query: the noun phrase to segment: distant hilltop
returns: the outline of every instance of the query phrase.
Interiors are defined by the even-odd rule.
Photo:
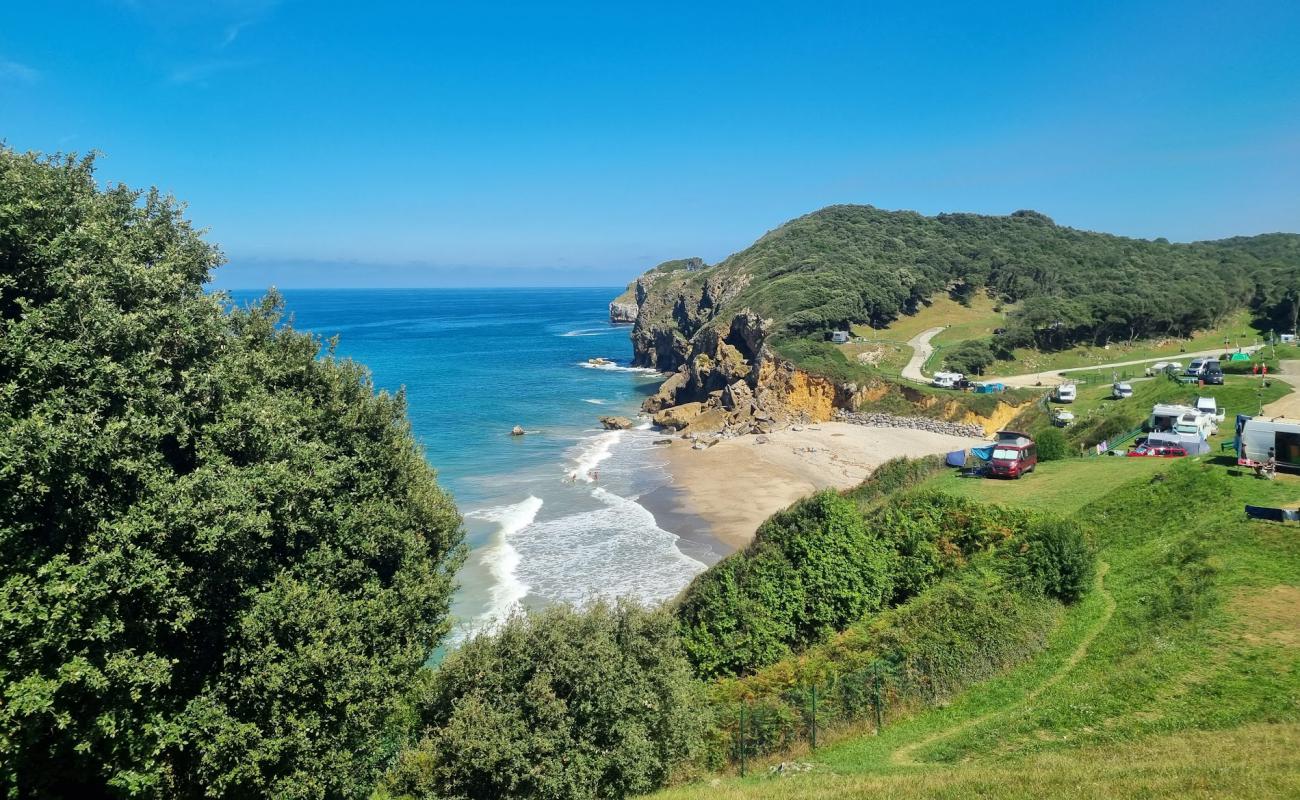
[[[1293,330],[1300,302],[1300,234],[1279,233],[1186,244],[1128,238],[1060,226],[1040,211],[1022,210],[1003,217],[960,213],[933,216],[854,205],[837,205],[794,219],[713,266],[695,257],[662,263],[642,275],[609,305],[612,322],[631,322],[635,364],[674,373],[645,408],[654,412],[691,402],[727,411],[727,397],[752,397],[760,412],[793,412],[816,420],[859,403],[865,386],[876,392],[889,377],[849,361],[830,343],[832,332],[882,327],[944,296],[963,302],[982,295],[1013,308],[997,346],[1056,350],[1084,342],[1132,341],[1143,337],[1180,336],[1212,327],[1246,308],[1277,330]]]

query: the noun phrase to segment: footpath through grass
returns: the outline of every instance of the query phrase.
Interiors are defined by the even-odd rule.
[[[796,758],[816,764],[812,772],[769,778],[759,763],[750,779],[722,778],[665,792],[664,798],[1019,797],[1300,797],[1300,529],[1246,520],[1243,504],[1294,505],[1300,502],[1300,477],[1260,481],[1218,461],[1098,459],[1047,464],[1036,481],[1002,482],[936,478],[928,485],[1021,506],[1069,511],[1089,529],[1101,560],[1109,565],[1104,584],[1067,612],[1043,653],[1024,665],[913,716]]]

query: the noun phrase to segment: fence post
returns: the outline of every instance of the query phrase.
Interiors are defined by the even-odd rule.
[[[817,745],[817,693],[816,684],[814,683],[811,688],[811,749],[816,751]]]
[[[878,667],[874,675],[874,683],[876,726],[878,734],[883,730],[883,704],[882,681]]]
[[[746,758],[745,735],[745,705],[743,702],[740,707],[739,732],[740,777],[744,778],[746,774]]]

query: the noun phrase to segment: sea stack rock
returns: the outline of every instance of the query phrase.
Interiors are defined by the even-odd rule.
[[[633,422],[629,418],[617,416],[606,416],[600,418],[600,422],[606,430],[622,430],[629,429],[633,426]]]
[[[523,427],[519,425],[515,425],[512,429],[510,433],[511,436],[521,436],[525,435],[526,431]]]

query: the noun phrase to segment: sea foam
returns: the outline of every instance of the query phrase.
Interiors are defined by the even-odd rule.
[[[653,368],[625,366],[614,363],[592,363],[588,361],[578,362],[579,366],[590,369],[618,372],[623,372],[640,374],[657,375],[663,374],[661,371]]]
[[[550,600],[580,604],[598,598],[632,597],[645,603],[657,603],[673,597],[706,566],[681,552],[676,545],[679,537],[657,526],[653,515],[638,503],[596,486],[590,496],[600,502],[600,507],[536,523],[529,528],[529,535],[518,541],[521,556],[520,575],[533,592]]]
[[[567,477],[571,480],[578,480],[590,483],[596,479],[592,474],[600,463],[608,459],[612,454],[614,445],[622,438],[622,431],[609,431],[588,438],[579,446],[574,468],[567,473]]]
[[[543,500],[535,496],[530,496],[520,503],[468,512],[465,516],[495,523],[497,527],[489,543],[478,552],[478,559],[493,580],[489,593],[489,605],[472,626],[476,630],[490,628],[504,620],[528,593],[531,587],[519,579],[520,554],[510,539],[532,524],[543,505]]]

